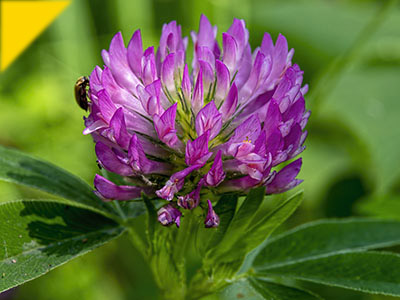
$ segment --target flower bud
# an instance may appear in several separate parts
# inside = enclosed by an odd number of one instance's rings
[[[182,215],[182,213],[176,208],[171,204],[167,204],[159,209],[158,214],[158,221],[164,226],[171,226],[174,222],[179,229],[180,223],[180,219]]]
[[[208,210],[205,221],[204,222],[206,228],[211,228],[218,227],[220,222],[219,216],[217,215],[213,209],[212,204],[210,200],[207,200],[208,206]]]
[[[203,178],[198,184],[198,186],[190,193],[184,196],[179,196],[178,199],[178,205],[183,208],[186,209],[190,209],[190,210],[195,208],[199,205],[200,199],[200,192],[204,182]]]

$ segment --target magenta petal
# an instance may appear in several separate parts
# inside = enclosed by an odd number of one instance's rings
[[[254,187],[260,183],[259,180],[253,179],[249,175],[236,179],[231,179],[233,180],[226,181],[219,186],[223,189],[223,190],[228,192],[239,191],[246,191]]]
[[[238,44],[246,44],[246,38],[248,38],[249,37],[245,35],[249,34],[245,32],[245,24],[243,20],[241,20],[234,18],[234,20],[232,24],[228,30],[227,33],[234,37]]]
[[[168,54],[186,50],[187,42],[187,38],[182,38],[181,26],[177,24],[176,20],[171,22],[163,25],[162,30],[160,41],[160,45],[157,52],[157,68],[160,69],[160,66]]]
[[[309,89],[309,88],[308,84],[306,84],[300,89],[300,93],[301,92],[303,96],[306,95]]]
[[[160,101],[161,89],[161,83],[159,79],[157,79],[150,84],[148,85],[144,88],[143,86],[139,85],[137,88],[137,96],[139,99],[141,103],[143,108],[147,113],[148,115],[152,116],[155,114],[161,114],[165,111],[164,110],[161,105]]]
[[[126,200],[130,200],[141,197],[141,192],[144,191],[143,188],[134,186],[117,186],[112,182],[101,176],[96,174],[94,181],[94,185],[96,189],[96,194],[100,196],[104,201],[117,200],[125,201]]]
[[[244,140],[243,142],[233,143],[229,146],[227,153],[232,156],[236,158],[240,158],[245,156],[253,152],[255,147],[252,140]]]
[[[86,135],[91,134],[101,129],[107,128],[108,126],[109,125],[102,120],[98,120],[91,122],[89,118],[87,118],[85,122],[85,124],[86,128],[83,130],[83,134]]]
[[[266,135],[265,131],[262,131],[259,136],[255,142],[254,146],[254,153],[255,153],[263,157],[267,154],[266,136]]]
[[[171,94],[175,91],[174,75],[175,55],[176,54],[172,53],[167,56],[162,65],[161,72],[161,79],[163,84]]]
[[[245,156],[254,151],[255,143],[259,136],[261,132],[261,125],[257,116],[255,114],[252,115],[236,128],[235,132],[226,145],[226,153],[237,158]]]
[[[241,143],[245,141],[254,142],[258,137],[261,131],[261,125],[259,120],[257,116],[256,115],[252,115],[249,117],[236,128],[234,135],[230,138],[230,143]]]
[[[142,85],[138,85],[137,88],[137,96],[141,103],[144,110],[149,114],[148,107],[149,105],[149,101],[152,96],[148,93]]]
[[[266,91],[267,89],[265,85],[265,81],[268,77],[271,71],[272,65],[271,58],[266,56],[260,51],[258,51],[249,77],[242,89],[240,97],[240,102],[246,103],[251,97],[262,93]]]
[[[300,123],[303,117],[303,115],[305,111],[305,101],[303,97],[301,97],[289,107],[289,108],[283,115],[283,119],[286,120],[291,120],[293,119],[295,123]]]
[[[141,62],[143,54],[143,50],[141,34],[140,30],[136,30],[133,35],[129,43],[127,50],[128,59],[129,65],[132,70],[137,77],[141,77],[142,73],[141,75],[142,67]]]
[[[110,67],[110,57],[109,52],[104,49],[101,51],[101,55],[103,59],[105,65],[109,67]]]
[[[158,221],[164,226],[169,226],[175,223],[178,228],[180,227],[180,219],[182,215],[178,208],[175,207],[171,204],[167,204],[159,209],[158,214]]]
[[[216,74],[217,85],[216,88],[214,98],[216,105],[219,106],[225,98],[227,94],[229,88],[230,82],[230,76],[229,71],[226,65],[217,59],[215,62]]]
[[[90,81],[89,79],[90,85],[90,94],[96,94],[96,96],[98,92],[103,89],[101,81],[102,75],[103,70],[98,66],[96,66],[94,70],[92,72],[90,76]]]
[[[196,59],[199,61],[204,61],[214,68],[215,62],[215,58],[214,54],[209,47],[197,47],[196,50]]]
[[[288,52],[288,44],[286,39],[283,35],[279,34],[277,40],[275,44],[275,48],[274,59],[275,66],[280,66],[278,67],[283,68],[286,64]],[[275,72],[275,67],[274,70]]]
[[[117,108],[110,98],[105,90],[103,90],[98,93],[98,107],[104,121],[109,122],[117,109]]]
[[[115,79],[119,84],[127,89],[133,93],[135,92],[137,86],[140,82],[134,74],[129,66],[127,57],[127,53],[121,33],[119,31],[114,37],[111,42],[109,52],[109,67]]]
[[[303,181],[295,179],[299,172],[301,168],[302,163],[302,159],[300,158],[286,166],[277,173],[274,178],[267,186],[266,192],[269,194],[277,193],[281,193],[286,191],[296,186]]]
[[[171,106],[160,116],[154,114],[154,125],[158,136],[160,140],[170,147],[175,148],[181,144],[176,134],[175,125],[176,112],[177,108],[177,102]]]
[[[150,95],[151,95],[151,99],[155,99],[155,101],[148,101],[151,103],[148,103],[147,108],[149,115],[160,114],[164,111],[162,107],[161,108],[160,100],[161,88],[162,90],[161,81],[158,79],[145,87],[146,92]]]
[[[197,186],[193,191],[188,194],[184,196],[179,196],[178,199],[178,205],[183,208],[186,209],[190,209],[190,210],[195,208],[199,205],[200,199],[200,192],[204,182],[205,181],[201,180],[200,181]]]
[[[119,158],[110,148],[101,142],[97,142],[95,149],[96,154],[99,161],[104,168],[111,172],[125,176],[129,176],[133,175],[132,169],[127,163],[123,163],[123,157]]]
[[[179,50],[178,52],[177,50],[175,57],[174,76],[175,80],[180,80],[182,75],[185,64],[185,52],[181,50]]]
[[[184,178],[187,176],[195,170],[201,168],[201,165],[197,164],[190,166],[180,171],[173,174],[170,179],[173,181],[185,179]]]
[[[225,101],[223,103],[220,109],[221,115],[222,113],[222,118],[223,122],[226,122],[235,112],[237,108],[238,100],[238,90],[235,83],[233,83],[230,89]]]
[[[235,77],[235,81],[238,88],[239,89],[241,89],[249,76],[251,71],[252,65],[252,57],[251,48],[249,44],[246,44],[248,45],[244,48],[242,56],[237,65],[237,73]]]
[[[267,111],[263,129],[268,133],[269,133],[278,128],[282,120],[282,116],[280,111],[279,106],[273,98],[269,103],[268,105],[268,109]]]
[[[217,41],[215,41],[213,49],[213,52],[216,59],[220,59],[221,53],[221,51],[219,45]],[[216,25],[214,28],[216,29]]]
[[[144,152],[140,142],[135,134],[131,136],[131,138],[129,146],[128,156],[129,158],[129,162],[133,170],[140,173],[149,173],[148,169],[150,166],[150,162],[147,158]]]
[[[182,89],[183,95],[186,101],[189,101],[191,94],[191,84],[187,63],[184,68],[181,87]]]
[[[136,88],[134,92],[128,91],[128,90],[121,87],[114,79],[109,68],[105,68],[102,74],[102,84],[104,88],[107,92],[110,98],[115,105],[122,105],[127,109],[133,112],[145,113],[140,103],[133,95],[136,95]]]
[[[208,94],[209,93],[211,84],[215,81],[214,75],[214,71],[210,64],[206,61],[198,60],[200,67],[202,70],[203,83],[203,87],[204,91]]]
[[[120,146],[124,149],[128,149],[128,148],[130,137],[127,131],[125,121],[123,110],[121,106],[115,113],[110,122],[110,128],[112,129],[114,136],[115,140],[118,144]]]
[[[249,34],[245,26],[245,24],[244,20],[240,20],[235,18],[232,25],[231,26],[228,30],[227,33],[232,36],[235,40],[238,46],[238,55],[239,59],[241,57],[245,47],[247,46],[248,42]]]
[[[212,204],[210,200],[207,200],[208,206],[208,210],[204,223],[206,228],[214,228],[219,226],[220,221],[219,217],[215,212],[212,206]]]
[[[237,45],[235,39],[230,35],[226,33],[223,33],[223,63],[226,65],[230,72],[231,76],[233,76],[236,68],[237,52]]]
[[[278,150],[283,148],[284,142],[282,136],[282,135],[279,129],[276,129],[271,132],[270,132],[266,142],[266,152],[272,154],[272,156],[276,156],[275,155],[278,151]]]
[[[174,173],[166,183],[162,189],[156,191],[157,196],[168,201],[172,200],[175,194],[181,190],[184,184],[185,177],[195,170],[199,169],[202,165],[197,164],[191,166],[176,173]]]
[[[156,161],[151,160],[147,158],[142,146],[142,144],[137,136],[138,135],[133,134],[130,141],[128,155],[129,159],[129,163],[133,170],[139,173],[148,174],[162,174],[166,175],[170,174],[170,167],[168,164]]]
[[[142,59],[142,67],[143,65],[142,74],[142,81],[143,81],[145,85],[151,84],[153,81],[157,79],[157,73],[154,54],[154,47],[149,47],[144,53]]]
[[[208,49],[213,49],[215,41],[216,31],[216,27],[214,28],[209,21],[206,16],[202,14],[200,18],[199,30],[197,38],[197,46],[202,47],[204,46],[210,48]]]
[[[270,153],[268,157],[262,157],[259,155],[255,153],[250,153],[245,156],[239,158],[239,161],[242,163],[238,168],[241,173],[249,175],[252,178],[258,181],[262,180],[265,172],[270,165],[272,158]]]
[[[201,67],[200,69],[197,78],[195,86],[193,93],[192,102],[191,102],[193,113],[197,114],[203,106],[204,102],[203,77],[203,72]]]
[[[292,149],[289,154],[291,154],[295,152],[298,148],[300,145],[301,138],[302,136],[302,132],[301,128],[299,124],[294,124],[289,133],[284,139],[284,149],[289,149],[290,146]]]
[[[261,45],[261,50],[264,54],[271,55],[273,54],[274,47],[272,38],[271,37],[269,33],[264,33],[264,36]]]
[[[185,161],[188,166],[197,165],[195,164],[204,165],[207,161],[212,155],[212,154],[208,149],[208,143],[210,135],[210,130],[208,130],[202,135],[193,141],[188,141],[186,145],[186,148]]]
[[[222,117],[214,103],[214,101],[212,101],[209,103],[200,110],[196,117],[195,127],[198,135],[199,136],[206,132],[206,131],[210,130],[210,140],[214,139],[220,131],[222,126]]]
[[[205,176],[205,181],[206,185],[211,186],[218,186],[224,179],[226,175],[223,169],[222,158],[222,152],[218,150],[216,157],[215,157],[213,165]]]
[[[286,68],[291,65],[289,60],[288,62],[288,56],[293,55],[293,51],[289,53],[288,48],[287,41],[283,35],[279,34],[273,50],[271,48],[270,42],[268,37],[264,36],[265,41],[262,45],[261,50],[264,54],[271,57],[273,62],[271,71],[267,81],[265,84],[268,90],[274,88],[276,84],[280,79]]]

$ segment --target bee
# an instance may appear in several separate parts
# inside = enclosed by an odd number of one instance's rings
[[[80,76],[74,86],[75,99],[77,103],[83,110],[87,111],[89,106],[87,96],[87,87],[89,84],[89,79],[85,76]]]

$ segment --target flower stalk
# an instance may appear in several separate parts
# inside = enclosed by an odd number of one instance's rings
[[[261,195],[282,193],[298,185],[303,181],[296,178],[301,169],[302,159],[297,157],[305,148],[304,144],[307,134],[305,129],[310,113],[306,110],[304,97],[309,87],[303,84],[303,73],[298,65],[292,63],[294,50],[289,48],[285,36],[279,35],[275,42],[266,32],[260,46],[252,51],[249,42],[249,34],[244,20],[235,19],[229,29],[222,34],[222,46],[217,43],[217,28],[202,14],[198,31],[191,33],[194,50],[192,62],[186,62],[188,38],[182,36],[181,27],[174,21],[163,26],[159,47],[143,48],[140,29],[136,31],[126,47],[120,32],[115,35],[108,50],[102,50],[104,66],[95,68],[90,76],[89,103],[90,114],[85,120],[85,133],[92,136],[99,165],[119,178],[118,184],[99,175],[94,178],[95,193],[106,202],[112,202],[123,222],[128,222],[118,202],[143,199],[148,211],[147,244],[131,224],[127,224],[132,241],[148,262],[165,299],[181,299],[194,298],[218,291],[234,278],[238,266],[220,265],[216,267],[206,257],[202,274],[188,274],[188,264],[193,258],[194,241],[198,232],[208,230],[210,235],[220,226],[221,220],[216,205],[224,193],[246,195],[254,188],[260,188]],[[153,204],[162,202],[156,209]]]

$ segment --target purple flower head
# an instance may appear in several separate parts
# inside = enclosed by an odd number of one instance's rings
[[[165,226],[171,226],[174,222],[179,229],[180,226],[180,219],[182,215],[182,213],[175,207],[171,204],[167,204],[159,209],[158,214],[158,220],[161,224]]]
[[[182,36],[181,27],[174,21],[163,26],[159,46],[144,49],[140,30],[136,31],[126,47],[121,33],[116,34],[107,50],[103,50],[104,68],[96,66],[90,77],[90,114],[85,120],[84,134],[91,134],[96,144],[95,149],[99,163],[106,169],[125,178],[127,183],[135,182],[137,186],[125,185],[120,187],[100,176],[95,177],[95,193],[105,200],[128,200],[140,197],[141,192],[171,202],[159,211],[159,220],[163,224],[179,223],[181,214],[178,208],[191,209],[204,206],[204,195],[211,194],[217,195],[227,192],[239,192],[244,195],[253,187],[265,186],[267,194],[285,192],[302,182],[296,178],[301,168],[301,159],[290,162],[303,151],[307,133],[305,129],[310,113],[305,107],[305,95],[309,87],[303,84],[303,73],[298,65],[291,63],[294,51],[289,49],[285,36],[279,35],[275,42],[267,32],[264,36],[261,46],[252,51],[249,42],[249,33],[243,20],[235,19],[227,31],[222,34],[222,45],[217,43],[217,28],[202,14],[198,31],[191,33],[194,51],[192,62],[187,61],[188,38]],[[206,227],[216,227],[219,222],[209,200]]]

